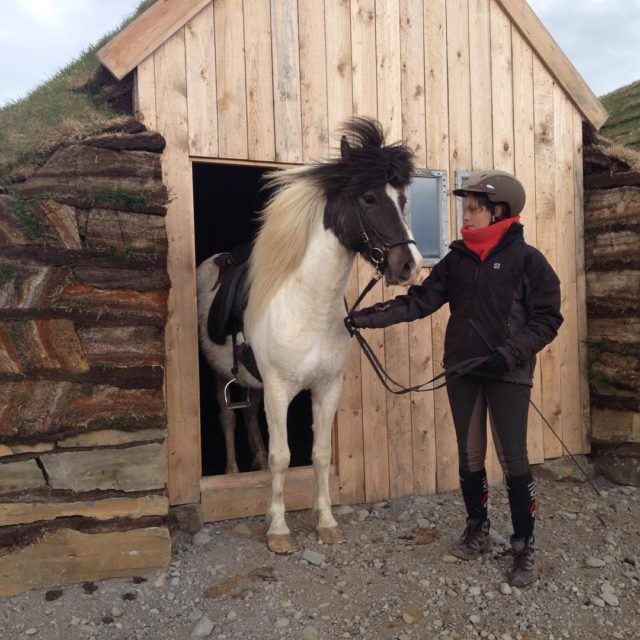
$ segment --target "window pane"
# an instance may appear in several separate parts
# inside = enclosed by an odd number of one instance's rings
[[[410,188],[410,210],[411,228],[418,248],[424,258],[441,258],[441,236],[442,190],[441,179],[436,176],[415,176]]]

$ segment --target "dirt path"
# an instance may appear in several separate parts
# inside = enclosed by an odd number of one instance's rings
[[[188,639],[197,637],[232,640],[365,638],[369,639],[476,638],[511,640],[575,638],[640,638],[640,489],[613,486],[601,478],[595,479],[604,492],[597,497],[588,485],[539,479],[537,539],[541,579],[529,589],[519,590],[506,586],[508,522],[505,488],[492,489],[490,505],[495,542],[492,552],[473,562],[449,561],[447,547],[463,526],[463,505],[458,492],[437,496],[402,498],[386,503],[336,509],[348,542],[330,547],[314,542],[308,511],[292,514],[288,520],[301,551],[289,557],[273,556],[262,542],[262,518],[208,525],[192,539],[180,533],[175,537],[172,567],[137,579],[117,579],[65,588],[59,592],[36,591],[0,601],[0,638],[28,637],[54,639]]]

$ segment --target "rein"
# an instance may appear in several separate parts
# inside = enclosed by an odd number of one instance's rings
[[[467,359],[440,373],[429,380],[420,384],[409,387],[405,387],[392,378],[385,370],[372,348],[356,327],[351,327],[351,333],[356,339],[362,351],[372,367],[375,373],[387,391],[396,395],[401,395],[412,392],[433,392],[447,385],[447,383],[465,375],[488,360],[491,356],[481,356]],[[386,255],[381,262],[376,264],[376,271],[373,277],[360,294],[350,310],[345,298],[344,302],[347,315],[353,313],[365,297],[373,288],[382,277],[381,267],[386,259]],[[433,384],[443,378],[448,374],[450,379]],[[430,384],[434,386],[425,389]],[[397,388],[392,388],[389,383]]]

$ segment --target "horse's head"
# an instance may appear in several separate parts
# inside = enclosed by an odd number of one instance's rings
[[[382,128],[378,122],[367,118],[354,118],[343,127],[340,158],[314,167],[312,172],[323,187],[327,196],[327,203],[324,220],[325,227],[331,229],[346,248],[358,252],[368,261],[382,269],[387,283],[407,286],[417,281],[423,261],[414,243],[405,212],[406,193],[414,171],[413,154],[405,144],[399,143],[385,146]]]

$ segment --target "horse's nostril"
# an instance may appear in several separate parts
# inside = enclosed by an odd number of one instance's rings
[[[415,261],[412,259],[408,261],[407,261],[404,266],[402,270],[401,274],[404,279],[408,279],[411,275],[416,265]]]

